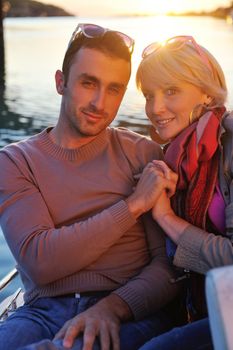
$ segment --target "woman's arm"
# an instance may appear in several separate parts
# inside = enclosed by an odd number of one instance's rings
[[[152,211],[153,218],[155,219],[165,232],[177,245],[177,247],[173,262],[176,266],[195,271],[204,274],[210,269],[216,267],[233,264],[233,248],[231,240],[229,238],[215,235],[192,225],[175,214],[170,205],[170,200],[164,191],[157,201]]]

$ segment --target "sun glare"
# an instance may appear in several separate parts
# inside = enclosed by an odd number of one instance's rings
[[[157,15],[166,15],[172,12],[177,13],[182,12],[182,10],[185,10],[185,4],[182,2],[184,1],[176,0],[140,0],[139,3],[139,9],[140,13],[146,14]]]
[[[144,14],[153,15],[166,15],[169,11],[170,13],[171,7],[169,1],[163,0],[164,1],[148,0],[140,0],[139,9],[140,12]]]

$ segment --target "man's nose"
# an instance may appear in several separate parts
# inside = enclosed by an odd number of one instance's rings
[[[105,103],[105,99],[106,95],[105,91],[101,89],[102,90],[97,90],[93,96],[92,99],[91,104],[97,109],[95,110],[102,111],[104,110]]]

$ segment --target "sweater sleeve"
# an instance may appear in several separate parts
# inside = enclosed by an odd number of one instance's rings
[[[215,234],[209,233],[190,224],[183,232],[178,242],[176,253],[174,259],[174,263],[176,266],[192,270],[199,273],[205,274],[209,269],[222,266],[227,265],[233,264],[233,248],[231,240],[227,237],[217,236]]]
[[[136,320],[139,320],[155,312],[164,306],[176,296],[179,290],[179,286],[177,284],[171,283],[171,279],[175,277],[173,268],[169,262],[166,254],[165,243],[165,237],[164,233],[158,225],[154,221],[148,212],[144,217],[144,222],[147,240],[151,258],[150,263],[143,268],[141,272],[130,280],[122,287],[113,292],[123,299],[129,306]]]
[[[0,212],[1,226],[7,242],[17,262],[22,270],[35,284],[40,285],[49,283],[81,270],[92,263],[101,255],[105,252],[131,227],[135,224],[135,220],[130,213],[125,202],[121,200],[117,203],[93,216],[82,221],[58,228],[55,227],[47,206],[39,189],[30,177],[30,173],[26,176],[16,164],[5,154],[1,151],[0,156]],[[111,226],[111,234],[106,234],[109,230]],[[89,249],[85,249],[88,245]]]

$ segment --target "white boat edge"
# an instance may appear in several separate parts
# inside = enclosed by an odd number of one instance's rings
[[[23,305],[24,303],[23,294],[24,294],[22,289],[18,288],[15,292],[4,299],[0,304],[0,324],[13,312],[19,307]],[[14,269],[8,273],[0,282],[0,292],[3,292],[2,291],[18,274],[18,270]]]

